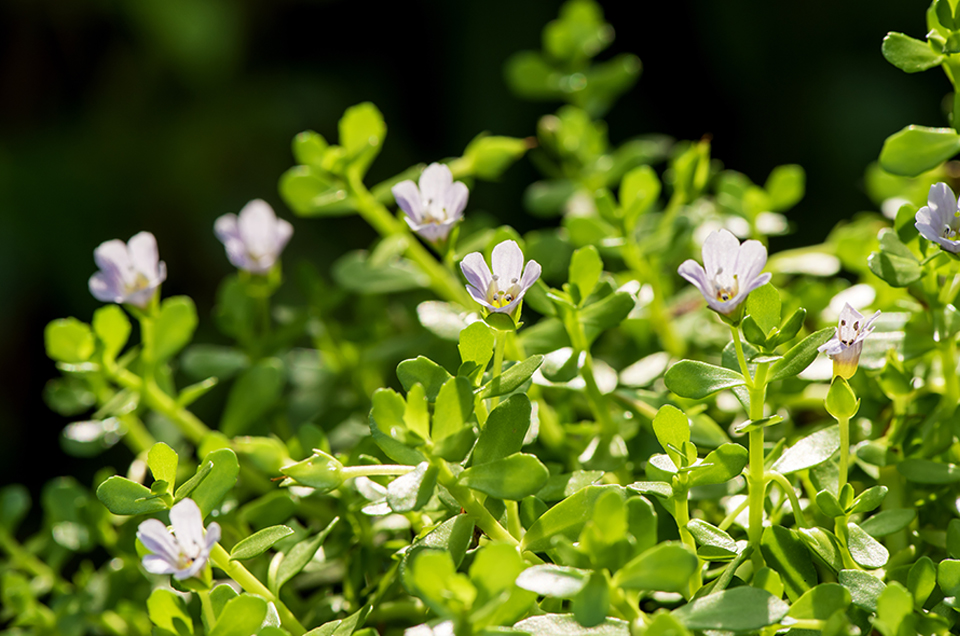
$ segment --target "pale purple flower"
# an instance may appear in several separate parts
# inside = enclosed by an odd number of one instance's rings
[[[461,269],[468,282],[466,289],[477,302],[494,312],[511,313],[527,291],[541,275],[541,267],[535,260],[528,261],[524,269],[524,255],[514,240],[506,240],[494,247],[491,257],[492,273],[480,252],[469,253],[461,262]]]
[[[711,308],[722,314],[731,314],[753,290],[767,283],[771,277],[770,273],[761,273],[767,258],[767,250],[759,241],[749,240],[741,244],[733,234],[724,228],[710,234],[704,242],[702,249],[703,267],[690,258],[681,264],[678,271],[681,276],[699,288]]]
[[[230,214],[223,215],[216,220],[214,230],[219,240],[224,243],[229,261],[236,267],[254,274],[263,275],[269,272],[276,262],[292,235],[293,229],[291,223],[277,217],[271,206],[263,200],[256,199],[247,203],[238,215]]]
[[[162,522],[156,519],[148,519],[138,526],[137,537],[143,545],[151,554],[144,556],[142,562],[145,569],[154,574],[171,574],[179,581],[198,575],[207,563],[210,551],[220,538],[221,532],[219,525],[214,522],[204,531],[202,513],[193,499],[185,498],[171,508],[169,515],[173,529],[172,533]]]
[[[401,182],[392,187],[392,192],[399,206],[406,214],[405,220],[412,229],[426,240],[436,242],[445,240],[453,227],[462,217],[469,193],[467,186],[461,182],[453,182],[452,172],[445,164],[433,163],[424,170],[420,177],[419,188],[411,179]]]
[[[960,215],[957,198],[946,183],[940,182],[931,186],[928,196],[928,205],[922,207],[917,211],[915,226],[921,235],[928,240],[938,243],[943,249],[953,253],[960,253]]]
[[[834,375],[840,375],[847,380],[856,372],[863,345],[863,341],[874,329],[873,324],[881,312],[877,311],[868,319],[846,303],[840,313],[838,325],[834,336],[818,348],[819,352],[824,352],[834,361]]]
[[[105,302],[124,303],[145,308],[153,297],[156,290],[166,278],[166,264],[159,260],[156,238],[150,232],[140,232],[132,237],[127,244],[117,239],[104,242],[94,252],[94,259],[99,269],[89,280],[89,289],[94,297]]]

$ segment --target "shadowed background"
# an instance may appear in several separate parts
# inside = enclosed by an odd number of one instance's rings
[[[188,294],[197,302],[200,318],[197,341],[217,339],[209,317],[218,282],[232,270],[211,230],[215,218],[259,196],[296,225],[284,262],[309,259],[324,272],[339,254],[370,243],[375,234],[358,219],[295,219],[277,195],[277,177],[293,164],[289,143],[296,133],[311,128],[334,140],[337,120],[347,106],[370,99],[382,110],[389,128],[385,148],[368,175],[371,185],[415,163],[457,155],[480,130],[520,137],[534,134],[537,119],[560,104],[523,102],[510,95],[502,79],[502,64],[514,51],[539,48],[540,29],[558,12],[558,0],[371,3],[328,0],[112,0],[9,0],[0,6],[0,294],[0,483],[25,482],[35,494],[50,476],[76,473],[83,483],[102,461],[64,457],[57,440],[66,419],[50,411],[40,399],[45,382],[58,373],[43,351],[43,326],[52,319],[73,315],[87,322],[98,303],[87,292],[87,280],[95,270],[91,252],[100,242],[148,230],[155,234],[169,272],[163,295]],[[879,53],[882,36],[891,29],[921,38],[925,32],[923,2],[837,3],[824,0],[796,3],[731,0],[724,2],[602,3],[618,38],[599,60],[623,51],[637,53],[645,66],[638,84],[607,116],[612,143],[643,133],[665,133],[684,140],[712,134],[714,157],[761,184],[775,165],[799,162],[807,171],[807,197],[788,214],[797,232],[773,241],[773,250],[820,241],[837,221],[872,206],[863,191],[862,174],[887,135],[909,124],[946,125],[940,102],[950,86],[939,70],[909,77],[888,64]],[[497,184],[479,183],[467,211],[484,209],[523,232],[545,222],[525,215],[520,202],[523,189],[537,173],[524,159]]]

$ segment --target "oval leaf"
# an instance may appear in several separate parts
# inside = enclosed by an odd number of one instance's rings
[[[282,525],[277,525],[263,529],[244,539],[237,543],[231,551],[229,556],[233,560],[241,560],[253,558],[262,554],[279,541],[284,538],[291,535],[294,531],[289,527]]]

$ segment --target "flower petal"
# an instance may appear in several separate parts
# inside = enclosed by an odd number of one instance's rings
[[[293,228],[292,224],[284,219],[277,218],[275,226],[274,262],[277,259],[291,238],[293,233]]]
[[[739,248],[734,272],[735,271],[739,276],[741,285],[745,284],[749,286],[753,280],[757,278],[765,266],[767,258],[767,251],[763,244],[755,240],[746,240]]]
[[[939,235],[937,230],[929,223],[922,223],[918,220],[915,224],[915,226],[921,236],[931,241],[936,242],[941,238]],[[923,210],[928,210],[928,208],[923,208]],[[917,218],[919,219],[919,212]]]
[[[138,524],[137,537],[149,552],[168,561],[173,564],[179,559],[180,548],[167,526],[157,519],[149,519]]]
[[[487,301],[485,293],[478,290],[472,285],[467,285],[466,288],[471,297],[483,306],[493,310],[498,309]]]
[[[738,240],[732,233],[725,229],[720,229],[710,234],[704,242],[702,250],[703,265],[707,278],[712,280],[720,271],[728,273],[735,270],[740,244]]]
[[[928,205],[934,213],[941,224],[946,224],[949,219],[952,219],[957,211],[957,198],[946,183],[940,182],[931,186],[928,196]]]
[[[491,267],[494,276],[498,277],[502,290],[512,283],[518,282],[522,275],[524,261],[522,252],[516,242],[512,240],[506,240],[494,247],[491,256]]]
[[[218,239],[225,244],[229,241],[241,241],[237,216],[231,213],[227,213],[217,218],[214,225],[214,232]]]
[[[444,201],[444,207],[447,213],[448,220],[457,220],[461,218],[469,196],[469,190],[465,184],[459,181],[454,183],[447,189]]]
[[[534,285],[541,275],[542,271],[540,264],[536,261],[530,259],[527,263],[524,269],[523,275],[520,281],[520,287],[521,289],[517,297],[519,300],[530,287]]]
[[[128,243],[128,249],[131,263],[137,272],[143,274],[148,280],[152,281],[159,277],[158,264],[159,260],[156,240],[153,234],[149,232],[139,232],[130,239]]]
[[[129,269],[132,265],[129,252],[125,243],[117,238],[100,244],[94,251],[94,260],[99,269],[109,274],[122,271]]]
[[[415,183],[411,180],[405,180],[395,185],[391,190],[398,205],[405,213],[407,217],[411,219],[416,223],[422,223],[422,207],[420,192]]]
[[[109,277],[102,271],[98,271],[90,277],[88,285],[91,293],[96,299],[105,302],[122,302],[122,294],[116,287],[113,279]]]
[[[174,533],[182,549],[194,557],[204,544],[204,534],[202,513],[196,503],[191,499],[185,498],[171,508],[170,513],[170,518]]]
[[[431,163],[423,172],[420,177],[419,184],[419,190],[423,207],[427,207],[433,202],[442,202],[446,200],[446,191],[451,185],[453,180],[451,171],[446,165],[438,163]]]
[[[714,291],[711,284],[708,280],[704,268],[698,263],[692,259],[688,259],[681,264],[678,269],[678,273],[685,279],[696,286],[708,302],[714,295]]]
[[[274,254],[276,242],[275,235],[276,216],[271,206],[261,199],[256,199],[247,203],[242,209],[238,216],[239,233],[248,253],[254,257],[270,256]]]
[[[473,286],[485,296],[486,292],[492,281],[492,275],[489,268],[480,252],[472,252],[464,257],[460,264],[461,270],[469,284]]]
[[[952,253],[960,253],[960,242],[936,236],[933,240],[938,243],[943,249]]]
[[[142,562],[145,569],[152,574],[173,574],[177,572],[177,568],[176,565],[157,555],[151,554],[143,557]]]

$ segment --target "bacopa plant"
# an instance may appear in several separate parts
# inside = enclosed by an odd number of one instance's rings
[[[790,230],[784,214],[804,196],[804,170],[792,164],[776,168],[761,186],[711,160],[709,140],[677,141],[650,135],[611,146],[602,116],[639,78],[639,61],[631,54],[595,62],[614,36],[593,0],[570,0],[543,32],[543,51],[518,53],[507,62],[506,78],[519,97],[566,103],[541,119],[530,140],[480,134],[457,158],[410,168],[373,187],[364,178],[386,139],[385,117],[369,102],[345,111],[336,144],[309,130],[293,139],[294,166],[279,178],[280,194],[303,224],[337,215],[358,214],[381,235],[370,250],[345,253],[324,273],[305,263],[281,273],[281,255],[295,228],[258,199],[213,227],[237,271],[219,287],[213,319],[231,345],[192,343],[199,318],[191,298],[163,296],[163,249],[148,231],[96,247],[89,291],[104,304],[88,322],[66,317],[46,326],[46,350],[63,375],[47,386],[47,403],[72,421],[62,431],[65,451],[89,458],[120,442],[129,449],[129,465],[102,471],[91,485],[66,477],[48,483],[42,494],[43,526],[31,537],[17,529],[31,503],[23,486],[0,489],[0,616],[12,634],[388,635],[441,636],[745,633],[927,635],[955,632],[960,606],[960,381],[957,360],[960,222],[953,157],[960,149],[957,107],[950,128],[909,127],[889,138],[866,180],[879,212],[839,223],[822,244],[768,255],[767,238]],[[926,41],[891,32],[881,47],[888,60],[909,73],[941,65],[955,83],[960,65],[960,19],[951,1],[938,0],[929,9]],[[557,224],[525,235],[470,213],[470,190],[483,188],[526,154],[544,174],[523,195],[526,209]],[[219,385],[220,420],[203,422],[190,409]],[[301,305],[276,304],[272,298],[282,284],[298,287]]]

